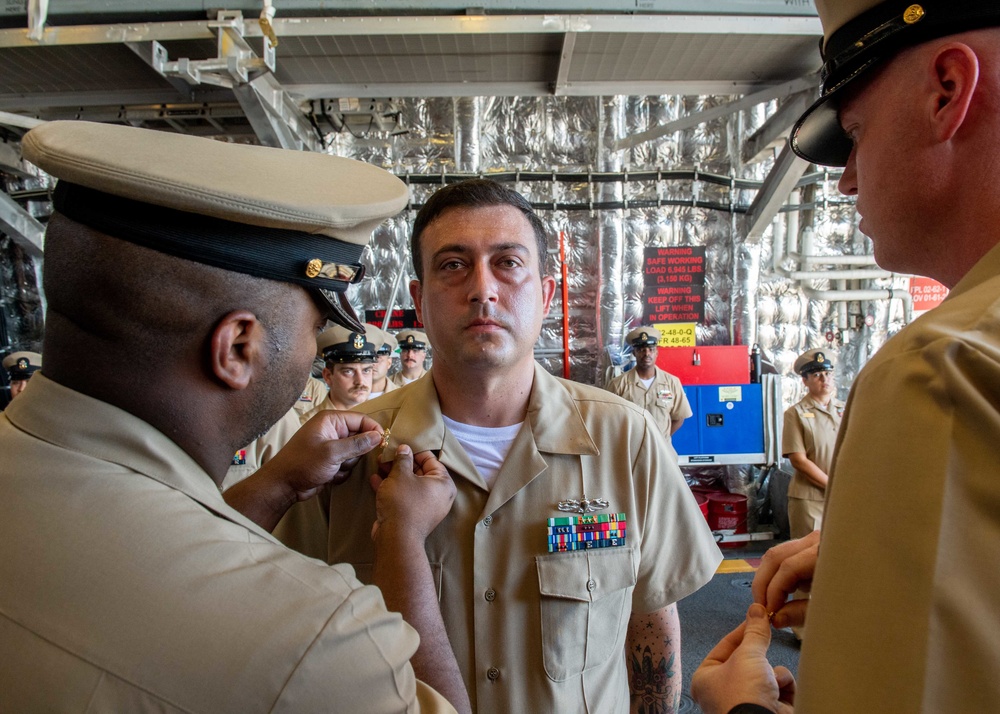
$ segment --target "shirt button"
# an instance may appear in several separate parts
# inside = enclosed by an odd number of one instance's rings
[[[493,519],[492,515],[487,515],[483,520],[483,525],[488,528],[492,523]]]
[[[495,667],[490,667],[487,672],[487,676],[490,681],[495,681],[500,678],[500,673],[499,669]]]
[[[490,588],[485,591],[485,597],[486,601],[491,602],[495,601],[496,593],[494,589]]]
[[[586,587],[588,591],[593,591],[597,586],[596,581],[592,579],[591,579],[586,582]]]

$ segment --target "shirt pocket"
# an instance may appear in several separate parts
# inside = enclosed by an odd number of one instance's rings
[[[573,553],[553,554],[536,557],[539,580],[543,665],[550,680],[561,682],[607,662],[611,656],[622,656],[628,620],[631,614],[631,594],[636,583],[632,548],[608,548]]]

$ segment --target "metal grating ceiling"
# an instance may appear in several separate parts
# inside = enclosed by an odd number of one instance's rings
[[[273,22],[278,38],[275,69],[265,93],[282,96],[276,107],[258,114],[282,115],[313,99],[443,96],[569,95],[754,94],[812,74],[820,64],[818,52],[819,21],[800,1],[788,15],[773,14],[780,3],[759,1],[772,15],[746,15],[746,3],[738,0],[707,0],[706,14],[636,13],[502,15],[440,14],[367,14],[357,8],[347,17],[316,11],[311,16],[279,17]],[[144,4],[121,2],[123,8],[135,4],[134,22],[125,22],[129,11],[121,9],[114,24],[73,24],[62,17],[58,26],[47,26],[40,40],[30,39],[25,25],[0,30],[0,125],[18,127],[18,117],[49,119],[70,115],[105,120],[115,112],[136,124],[157,113],[175,130],[247,133],[239,121],[240,108],[250,117],[254,112],[232,89],[204,84],[192,86],[176,76],[165,78],[150,65],[155,40],[164,47],[169,60],[210,61],[218,56],[217,28],[208,20],[152,21]],[[248,8],[245,19],[234,13],[244,38],[257,57],[263,55],[264,43],[259,24]]]

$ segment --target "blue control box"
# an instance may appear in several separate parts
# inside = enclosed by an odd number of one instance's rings
[[[737,384],[733,385],[697,385],[684,387],[694,415],[685,420],[682,426],[671,438],[681,464],[748,464],[765,463],[762,388],[760,384]]]

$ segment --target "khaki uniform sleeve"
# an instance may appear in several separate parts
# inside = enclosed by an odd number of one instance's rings
[[[786,456],[791,453],[797,452],[806,453],[807,449],[805,443],[803,428],[799,414],[795,406],[791,406],[784,412],[782,440],[782,455]]]
[[[675,396],[673,408],[671,412],[671,420],[676,422],[692,417],[693,413],[680,379],[675,376],[668,373],[671,385],[671,389]]]
[[[648,413],[644,413],[645,435],[633,467],[637,498],[646,498],[637,504],[644,513],[642,534],[635,534],[640,538],[641,560],[632,606],[633,612],[643,614],[655,611],[675,602],[698,589],[711,579],[723,556],[677,464],[675,455]]]
[[[398,614],[387,612],[379,590],[372,586],[357,587],[332,614],[305,652],[290,677],[272,711],[290,714],[331,711],[360,712],[454,712],[453,708],[436,692],[416,679],[409,660],[418,643],[418,635]]]

